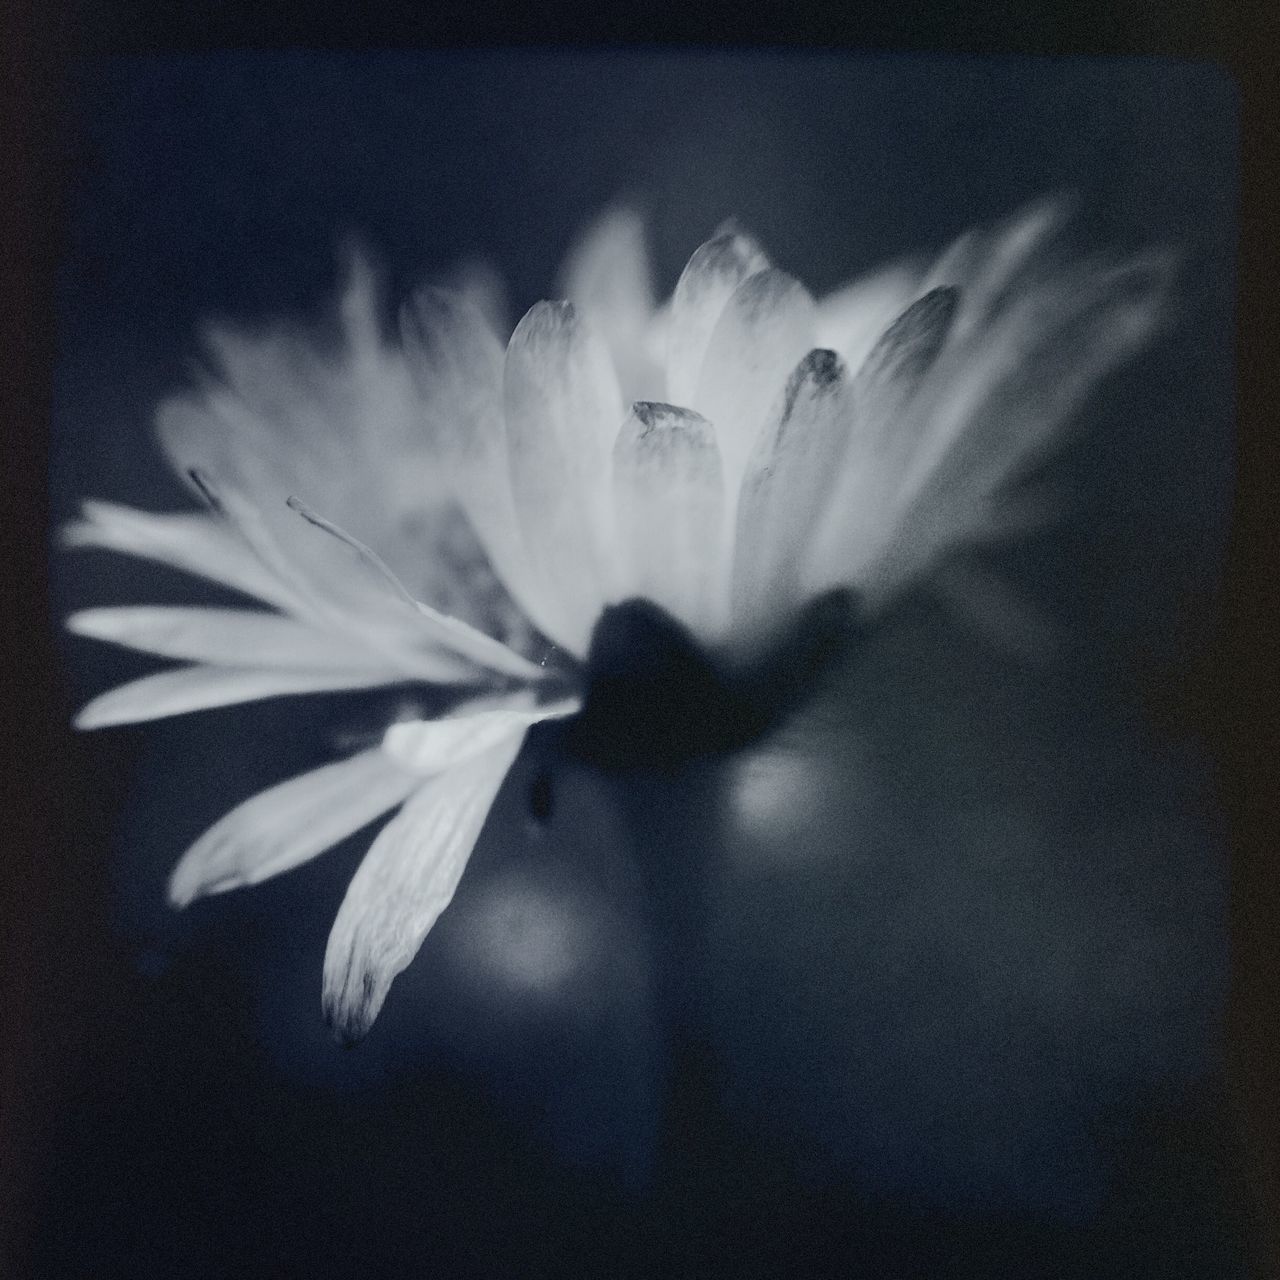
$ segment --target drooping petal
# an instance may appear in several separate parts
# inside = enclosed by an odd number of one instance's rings
[[[748,457],[770,411],[797,362],[813,347],[814,302],[802,285],[786,273],[770,268],[751,275],[734,291],[726,303],[708,343],[692,405],[714,424],[731,505],[736,504],[737,488]]]
[[[255,884],[305,863],[401,803],[421,783],[419,778],[401,768],[378,747],[300,775],[261,792],[234,808],[194,843],[178,863],[170,877],[168,895],[172,906],[184,907],[197,898]]]
[[[724,524],[725,492],[720,456],[712,426],[697,413],[670,405],[638,402],[621,428],[614,450],[613,489],[619,544],[618,599],[641,595],[659,604],[704,637],[722,624],[726,605],[727,551]]]
[[[741,489],[733,551],[733,608],[735,628],[752,630],[780,619],[800,602],[799,566],[813,528],[842,468],[851,428],[853,400],[846,366],[833,351],[816,349],[808,353],[793,372],[749,458]]]
[[[378,836],[353,877],[330,934],[324,962],[323,1001],[325,1016],[338,1037],[349,1043],[363,1036],[376,1018],[394,978],[410,963],[431,927],[451,900],[495,798],[524,737],[519,730],[491,749],[427,780]]]
[[[82,610],[67,617],[65,625],[73,634],[98,639],[164,657],[187,661],[242,666],[250,658],[255,666],[289,669],[387,671],[387,666],[378,653],[360,648],[357,644],[282,615],[258,611],[208,607],[120,606]]]
[[[179,714],[286,695],[375,687],[398,682],[388,671],[304,670],[283,670],[197,665],[157,673],[112,689],[90,701],[74,718],[75,727],[84,730],[151,721]]]
[[[573,652],[582,654],[612,578],[612,534],[608,479],[611,451],[623,414],[620,393],[607,349],[568,303],[539,302],[519,323],[508,346],[503,387],[511,486],[524,543],[534,567],[549,586],[566,619],[566,643]]]
[[[83,503],[83,518],[66,526],[61,532],[62,545],[69,548],[97,548],[148,559],[232,588],[260,600],[286,608],[295,603],[294,594],[274,576],[224,522],[202,513],[157,514],[106,501],[88,500]]]
[[[383,738],[383,750],[402,768],[420,777],[433,776],[494,747],[511,735],[541,721],[573,715],[580,707],[580,700],[571,699],[539,707],[504,706],[469,711],[433,720],[406,721],[389,726]]]
[[[608,345],[625,399],[651,398],[662,393],[662,371],[646,349],[646,335],[654,314],[652,274],[642,216],[635,209],[616,207],[607,210],[589,226],[568,254],[557,295],[572,302]]]
[[[696,250],[683,271],[672,296],[667,333],[667,394],[672,402],[686,406],[693,406],[703,364],[713,332],[731,295],[748,277],[769,267],[769,260],[753,238],[741,231],[726,231],[714,237]]]

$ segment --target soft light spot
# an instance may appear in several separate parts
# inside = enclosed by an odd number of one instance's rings
[[[769,842],[779,858],[786,858],[794,851],[789,845],[773,843],[802,831],[814,810],[820,791],[814,776],[816,762],[804,753],[792,750],[771,749],[744,758],[734,766],[727,793],[728,819],[741,833]]]
[[[475,907],[467,928],[466,945],[471,960],[485,973],[517,992],[549,995],[560,991],[584,959],[586,949],[585,926],[580,914],[572,906],[544,889],[520,879],[496,885]]]

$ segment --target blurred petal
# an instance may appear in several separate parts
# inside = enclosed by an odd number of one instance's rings
[[[400,722],[389,727],[383,738],[382,750],[401,767],[421,777],[437,774],[494,747],[509,736],[541,721],[573,715],[580,707],[580,701],[573,699],[541,707],[500,707],[437,719]]]
[[[669,405],[637,402],[621,429],[614,449],[613,488],[619,543],[619,598],[641,596],[654,601],[704,635],[723,621],[727,559],[724,532],[724,486],[719,452],[712,426],[697,413]]]
[[[224,523],[204,513],[156,514],[105,501],[88,500],[83,503],[83,519],[65,526],[61,532],[62,545],[69,548],[99,548],[151,560],[232,588],[263,601],[287,608],[296,603],[296,598]]]
[[[169,882],[169,900],[176,907],[186,906],[195,898],[257,883],[298,866],[325,851],[403,801],[420,784],[420,779],[397,766],[381,749],[376,748],[297,776],[258,794],[236,807],[195,842],[175,867]]]
[[[510,482],[507,441],[503,424],[503,367],[505,352],[487,321],[469,299],[446,290],[430,288],[418,291],[401,312],[401,331],[411,371],[424,402],[429,427],[458,497],[498,577],[524,611],[544,633],[554,636],[564,626],[544,585],[530,565],[517,520]]]
[[[840,560],[840,580],[859,586],[870,603],[881,604],[961,544],[995,536],[1005,485],[1061,442],[1064,427],[1099,380],[1149,341],[1158,324],[1172,268],[1168,255],[1150,252],[1118,265],[1096,264],[1046,278],[1007,303],[993,324],[973,330],[967,341],[951,341],[912,407],[914,446],[902,470],[903,479],[878,508],[874,523],[825,541],[815,562],[830,581]]]
[[[815,320],[815,340],[817,345],[836,351],[850,368],[856,371],[894,318],[899,316],[919,293],[921,272],[914,264],[898,263],[853,281],[818,302]]]
[[[90,701],[75,717],[74,726],[85,730],[148,721],[184,713],[286,695],[375,687],[398,682],[402,678],[384,671],[300,671],[204,666],[188,666],[148,676],[111,690]]]
[[[565,642],[573,652],[581,654],[604,601],[612,570],[612,532],[608,479],[611,451],[624,411],[608,351],[577,314],[572,304],[543,302],[534,306],[518,324],[508,349],[504,385],[511,485],[518,519],[530,560],[552,591],[566,618]]]
[[[330,934],[324,962],[323,1001],[325,1016],[338,1038],[349,1042],[363,1037],[376,1017],[394,978],[410,963],[433,924],[451,900],[495,798],[523,740],[519,730],[495,747],[429,779],[377,837],[353,878]]]
[[[793,372],[753,450],[743,480],[737,516],[733,568],[733,602],[735,627],[774,621],[802,602],[798,569],[813,528],[842,467],[850,434],[853,404],[847,369],[834,351],[816,349],[808,353]]]
[[[65,627],[74,634],[106,641],[169,658],[226,665],[242,665],[248,656],[256,666],[283,668],[332,669],[386,671],[387,665],[376,652],[276,613],[210,607],[122,606],[82,610],[66,618]]]
[[[731,504],[736,504],[738,486],[747,458],[779,394],[798,361],[813,347],[814,302],[803,286],[784,272],[768,268],[749,277],[729,298],[710,338],[692,405],[715,425]]]
[[[379,583],[389,599],[408,609],[417,618],[417,629],[428,648],[428,662],[442,651],[501,674],[530,679],[540,679],[544,673],[540,668],[505,645],[456,618],[449,617],[413,598],[395,575],[372,550],[295,498],[290,498],[289,505],[315,527],[329,535],[336,555],[349,554],[361,572],[368,574]]]
[[[586,231],[570,251],[557,295],[569,299],[608,345],[626,401],[661,394],[662,369],[650,358],[645,339],[655,308],[652,277],[643,217],[633,209],[617,207],[605,211]]]
[[[741,232],[730,231],[718,235],[694,251],[673,292],[667,335],[667,394],[671,401],[686,406],[693,404],[704,360],[713,332],[730,297],[743,281],[770,266],[767,257],[753,238]]]
[[[930,270],[923,286],[925,290],[944,285],[960,286],[965,305],[956,320],[956,336],[965,336],[976,326],[989,323],[1008,300],[1016,295],[1016,286],[1028,283],[1025,276],[1043,259],[1043,251],[1064,224],[1071,210],[1071,201],[1057,195],[1031,202],[989,231],[973,230],[960,237]]]
[[[204,336],[211,363],[196,386],[168,399],[157,411],[156,428],[162,446],[179,475],[197,469],[224,490],[235,489],[258,509],[296,575],[316,578],[302,533],[281,506],[289,493],[302,493],[379,551],[422,598],[433,598],[433,585],[450,567],[433,546],[434,513],[445,499],[423,415],[403,353],[384,338],[376,275],[361,255],[350,254],[337,309],[337,334],[280,323],[251,330],[212,326]]]

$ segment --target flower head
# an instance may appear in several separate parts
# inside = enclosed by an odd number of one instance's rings
[[[422,289],[402,310],[399,342],[382,332],[372,272],[353,257],[340,307],[340,341],[327,344],[283,330],[208,333],[212,369],[158,410],[163,450],[206,505],[203,512],[160,515],[91,500],[63,539],[160,562],[242,592],[255,608],[108,607],[72,614],[69,629],[185,663],[102,694],[80,712],[81,728],[120,724],[281,695],[415,683],[448,693],[444,715],[389,724],[380,743],[271,788],[233,809],[185,853],[169,882],[175,906],[294,868],[393,809],[353,878],[330,935],[324,966],[324,1007],[340,1037],[362,1035],[454,892],[497,792],[532,723],[576,717],[604,662],[615,691],[651,637],[678,634],[682,659],[746,663],[780,651],[781,638],[833,591],[851,590],[869,619],[958,548],[1011,527],[1010,481],[1058,440],[1083,396],[1152,334],[1169,271],[1162,255],[1079,262],[1056,247],[1063,210],[1052,201],[963,239],[929,268],[899,264],[817,301],[743,230],[728,224],[695,252],[665,304],[655,304],[640,219],[626,210],[609,211],[580,242],[565,270],[562,301],[537,303],[505,342],[478,288]],[[625,618],[633,649],[609,654],[605,618]]]

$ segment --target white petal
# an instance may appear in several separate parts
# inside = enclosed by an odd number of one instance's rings
[[[68,548],[100,548],[159,562],[168,566],[219,583],[269,603],[289,608],[295,597],[224,523],[205,513],[157,514],[103,501],[88,500],[83,503],[83,518],[61,530],[61,543]]]
[[[75,727],[85,730],[154,720],[184,713],[286,695],[375,687],[397,682],[385,671],[294,671],[228,667],[188,666],[148,676],[111,690],[90,701],[75,717]]]
[[[926,291],[936,286],[960,285],[964,305],[956,321],[956,337],[965,337],[973,328],[989,323],[1004,303],[1017,296],[1018,287],[1029,285],[1028,272],[1040,261],[1044,247],[1062,227],[1070,212],[1070,202],[1060,196],[1034,201],[991,230],[968,232],[946,251],[930,271],[922,288]]]
[[[398,767],[382,750],[375,748],[293,778],[250,798],[227,814],[194,843],[174,868],[168,890],[171,905],[182,908],[198,897],[254,884],[296,867],[322,853],[400,803],[419,785],[420,779]]]
[[[487,321],[469,299],[445,290],[427,288],[417,292],[401,312],[401,332],[410,365],[442,463],[496,574],[530,619],[547,635],[559,639],[565,623],[546,587],[528,561],[511,491],[507,441],[503,424],[503,368],[505,352]]]
[[[753,238],[741,232],[728,231],[716,236],[698,248],[688,262],[673,292],[667,335],[667,394],[671,401],[687,406],[693,404],[703,363],[712,334],[730,297],[743,281],[769,266],[768,259]]]
[[[920,291],[921,272],[914,264],[898,263],[856,280],[818,301],[815,323],[815,340],[818,346],[836,351],[852,371],[858,368],[886,329],[906,308]]]
[[[395,575],[372,550],[295,498],[291,498],[288,504],[314,526],[329,536],[335,554],[349,553],[360,570],[368,574],[382,586],[390,601],[407,608],[415,616],[422,639],[429,647],[428,658],[451,654],[501,674],[536,680],[544,676],[543,670],[505,645],[456,618],[449,617],[413,598]]]
[[[460,714],[435,720],[420,720],[397,723],[387,729],[382,742],[383,751],[402,768],[422,777],[437,774],[490,749],[513,733],[545,720],[573,715],[580,707],[580,702],[575,699],[540,707],[500,707]]]
[[[844,464],[854,405],[846,366],[833,351],[814,349],[795,368],[752,452],[743,480],[737,515],[733,568],[733,607],[736,634],[772,624],[800,602],[799,566],[815,524]]]
[[[1147,343],[1158,323],[1171,265],[1164,255],[1148,253],[1115,267],[1090,266],[1046,279],[1005,304],[993,324],[974,330],[968,341],[950,343],[911,410],[923,425],[903,479],[877,526],[845,545],[844,579],[860,587],[869,604],[879,604],[916,579],[958,545],[992,535],[991,518],[1004,486],[1062,440],[1063,428],[1088,394],[1109,371]]]
[[[72,633],[175,659],[240,666],[250,657],[255,666],[291,669],[328,670],[389,671],[379,654],[283,615],[264,612],[221,608],[152,606],[121,606],[83,610],[69,616],[64,624]],[[391,679],[399,678],[392,669]]]
[[[353,877],[330,934],[324,962],[323,1003],[326,1017],[338,1037],[350,1042],[365,1035],[378,1013],[393,980],[413,959],[428,931],[451,900],[495,798],[523,739],[519,731],[488,751],[428,780],[378,836]]]
[[[955,311],[955,290],[938,287],[913,303],[883,334],[854,377],[850,391],[852,420],[845,460],[816,526],[806,556],[807,563],[825,566],[826,577],[817,586],[851,583],[857,556],[866,553],[892,531],[910,468],[919,452],[930,420],[924,411],[908,412],[947,340]]]
[[[722,625],[726,609],[727,552],[724,533],[724,482],[715,434],[709,422],[694,412],[669,405],[638,402],[622,426],[614,450],[613,487],[619,542],[618,597],[643,596],[661,605],[704,637]]]
[[[661,393],[662,372],[650,357],[645,341],[655,305],[643,217],[633,209],[616,207],[606,211],[591,224],[569,253],[557,295],[569,299],[609,346],[625,399],[651,398]]]
[[[613,556],[608,477],[612,446],[624,414],[614,371],[605,345],[577,315],[572,304],[543,302],[534,306],[518,324],[508,348],[504,380],[506,425],[512,490],[520,526],[530,558],[564,611],[570,650],[582,654],[606,596]]]
[[[813,347],[814,303],[805,288],[784,272],[770,269],[751,275],[728,299],[708,345],[692,406],[713,422],[724,463],[727,490],[736,506],[737,488],[748,456],[773,405],[798,361]]]
[[[432,545],[433,512],[445,498],[432,463],[431,443],[403,353],[384,340],[373,271],[357,257],[351,261],[339,308],[340,340],[279,324],[248,333],[213,327],[205,337],[213,362],[196,387],[166,401],[157,412],[156,431],[171,462],[183,476],[195,468],[213,479],[221,490],[236,489],[259,510],[292,567],[306,579],[316,578],[301,531],[281,508],[289,493],[301,493],[378,550],[420,595],[430,599],[430,581],[439,577],[444,564]],[[318,583],[327,597],[344,584]]]

